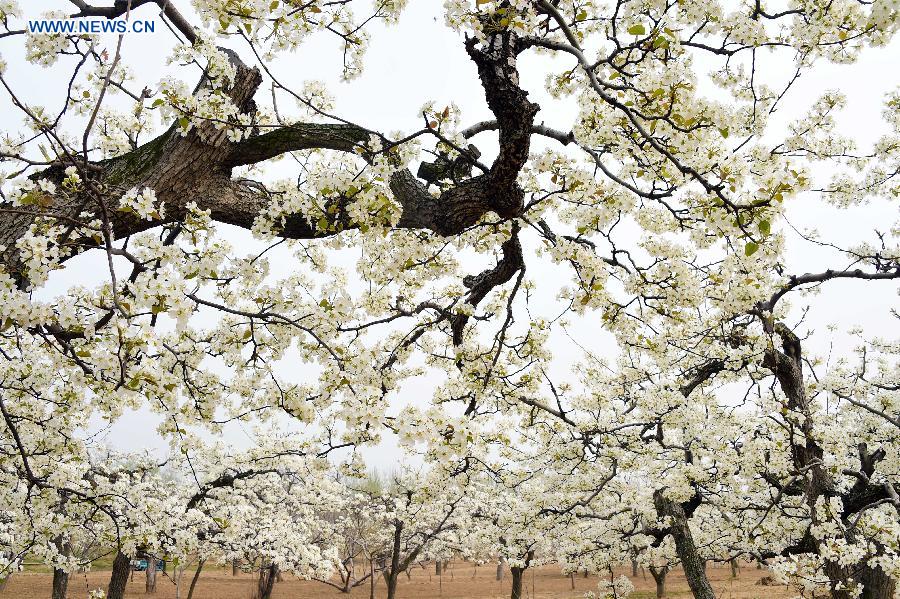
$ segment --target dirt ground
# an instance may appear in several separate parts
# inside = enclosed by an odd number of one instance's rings
[[[434,575],[434,566],[414,569],[410,579],[402,575],[398,591],[399,599],[505,599],[510,593],[510,579],[508,571],[501,582],[495,581],[495,567],[490,565],[475,568],[471,563],[455,562],[441,578]],[[708,572],[719,597],[723,599],[778,599],[793,596],[785,587],[762,586],[754,584],[767,572],[748,565],[742,568],[738,579],[732,581],[729,568],[710,566]],[[546,566],[526,572],[524,596],[535,599],[567,599],[582,598],[587,591],[596,591],[598,579],[576,577],[573,591],[569,577],[561,575],[557,567]],[[250,574],[231,575],[230,569],[204,569],[193,599],[250,599],[254,581]],[[50,597],[51,575],[25,572],[14,576],[0,595],[0,599],[46,599]],[[273,599],[308,599],[349,597],[324,584],[286,578],[275,586]],[[73,576],[69,584],[68,599],[86,599],[89,589],[106,588],[109,573],[101,570]],[[682,572],[676,569],[667,576],[667,598],[691,598]],[[636,588],[633,599],[655,598],[655,584],[648,572],[645,578],[640,575],[632,581]],[[175,585],[169,577],[159,577],[155,599],[175,599]],[[129,599],[145,598],[143,573],[135,573],[126,593]],[[355,589],[350,596],[354,599],[368,598],[368,585]],[[180,596],[185,599],[192,572],[186,572]],[[385,592],[383,580],[376,587],[376,597],[384,598]],[[615,575],[630,573],[623,569]]]

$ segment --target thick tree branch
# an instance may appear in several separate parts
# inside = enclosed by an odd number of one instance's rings
[[[197,39],[196,31],[174,5],[174,0],[129,0],[115,0],[112,7],[99,7],[88,4],[85,0],[70,0],[80,11],[71,15],[72,18],[87,17],[101,17],[109,19],[115,19],[146,4],[155,4],[159,6],[163,14],[185,37],[190,44],[194,44]]]

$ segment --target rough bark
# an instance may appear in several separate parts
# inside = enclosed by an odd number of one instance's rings
[[[863,567],[857,578],[863,586],[862,599],[895,599],[896,587],[896,581],[892,579],[879,568]]]
[[[802,490],[814,524],[828,518],[819,515],[816,506],[818,499],[837,496],[836,484],[825,463],[823,449],[818,445],[812,404],[806,392],[803,370],[802,346],[800,339],[783,323],[766,324],[768,332],[781,341],[781,348],[771,345],[764,358],[763,365],[773,372],[787,400],[787,409],[802,415],[799,433],[792,441],[792,450],[795,467],[807,473]],[[853,587],[860,584],[863,588],[861,596],[865,599],[883,599],[892,597],[897,583],[879,568],[863,563],[847,566],[831,561],[826,561],[823,569],[829,580],[831,596],[835,599],[850,599],[853,595]],[[882,485],[874,485],[861,479],[842,497],[844,508],[842,516],[845,522],[867,506],[887,496],[887,492]],[[884,456],[877,452],[872,455],[863,443],[859,447],[861,470],[867,478],[874,474],[876,463]],[[799,553],[811,550],[820,551],[821,542],[808,534],[795,550]],[[856,540],[852,527],[848,527],[845,535],[848,543]]]
[[[364,146],[375,133],[354,125],[297,123],[234,144],[210,122],[182,136],[174,125],[165,133],[122,156],[89,165],[83,197],[64,205],[60,200],[40,208],[32,207],[19,214],[6,210],[0,223],[0,244],[6,247],[0,263],[25,285],[15,243],[41,215],[52,215],[63,222],[92,220],[108,212],[115,240],[183,218],[189,201],[210,212],[214,220],[249,229],[263,208],[270,204],[270,195],[256,183],[232,178],[232,168],[266,160],[290,151],[318,148],[365,155]],[[500,144],[499,154],[487,172],[459,182],[434,197],[408,169],[395,173],[388,184],[402,209],[398,228],[426,229],[443,236],[457,235],[491,211],[506,219],[521,214],[525,194],[515,181],[528,156],[534,119],[539,107],[528,101],[526,93],[519,87],[516,57],[524,48],[514,34],[493,35],[483,46],[470,39],[465,47],[477,67],[489,107],[495,114]],[[122,194],[131,188],[153,188],[159,202],[165,203],[165,221],[149,221],[115,209]],[[259,70],[245,66],[233,52],[228,51],[237,72],[227,94],[244,113],[255,112],[253,97],[262,80]],[[326,228],[321,229],[302,215],[287,218],[280,233],[285,237],[309,239],[331,235],[357,224],[347,221],[343,210],[338,210]],[[72,255],[100,243],[94,236],[64,240]],[[44,170],[34,176],[60,183],[65,164]]]
[[[51,595],[52,599],[66,599],[69,579],[69,573],[62,569],[54,568],[53,572],[52,587]]]
[[[438,577],[442,575],[442,562],[439,558],[435,563],[435,573]]]
[[[130,558],[120,551],[118,551],[114,559],[112,566],[112,570],[106,596],[109,599],[124,599],[128,578],[131,568]]]
[[[683,505],[666,497],[660,489],[654,493],[654,504],[659,517],[667,517],[671,520],[668,531],[672,536],[676,546],[676,550],[683,567],[687,581],[695,599],[715,599],[716,596],[710,584],[705,571],[705,561],[701,557],[694,541],[685,509]]]
[[[148,564],[146,569],[145,592],[148,594],[156,594],[157,570],[157,558],[153,555],[147,555]]]
[[[505,560],[502,558],[497,562],[496,573],[496,581],[502,581],[504,574],[504,564]]]
[[[510,567],[512,581],[510,599],[522,599],[523,581],[525,568],[519,567]]]
[[[738,563],[736,559],[732,558],[729,562],[730,568],[731,578],[734,579],[738,578],[739,568]]]
[[[658,517],[670,520],[668,526],[663,530],[651,531],[660,542],[667,534],[672,536],[676,546],[676,552],[682,564],[687,580],[695,599],[714,599],[715,595],[706,573],[706,562],[700,555],[692,536],[689,519],[693,512],[702,503],[702,498],[697,490],[690,501],[683,504],[674,501],[666,497],[662,489],[657,489],[652,496]],[[713,359],[700,366],[680,389],[681,394],[687,399],[693,391],[721,371],[725,366],[721,360]],[[689,463],[693,459],[690,452],[686,452],[686,459]]]

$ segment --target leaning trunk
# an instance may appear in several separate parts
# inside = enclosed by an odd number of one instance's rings
[[[705,561],[701,558],[693,538],[687,515],[682,504],[665,497],[661,491],[657,490],[654,494],[654,503],[659,517],[668,517],[672,520],[669,531],[675,542],[677,554],[682,564],[687,581],[695,599],[716,599],[716,595],[710,584],[705,571]]]
[[[351,590],[353,581],[354,563],[352,557],[345,562],[345,572],[340,572],[342,583],[341,593],[349,594]]]
[[[188,593],[187,599],[192,599],[198,581],[204,564],[205,560],[201,559],[199,561],[191,582]]]
[[[124,599],[130,568],[130,559],[120,551],[117,553],[112,566],[112,570],[106,598],[109,599]]]
[[[66,571],[55,567],[53,571],[52,590],[52,599],[66,599],[67,590],[69,579],[69,573]]]

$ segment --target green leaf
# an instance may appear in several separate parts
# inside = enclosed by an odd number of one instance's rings
[[[587,20],[588,16],[587,11],[583,10],[577,14],[576,17],[576,21],[583,21]]]
[[[758,243],[750,241],[746,243],[745,248],[745,255],[749,257],[753,255],[759,248]]]
[[[758,223],[758,228],[760,232],[763,236],[768,236],[771,231],[771,224],[769,220],[763,220]]]
[[[157,98],[152,104],[152,107],[157,107],[163,104],[164,102],[165,101],[161,98]]]
[[[723,138],[728,138],[729,136],[729,128],[725,127],[723,128],[719,128],[719,131]]]
[[[186,117],[180,117],[178,120],[179,125],[182,129],[187,130],[189,126],[190,122],[190,120]]]
[[[643,35],[647,32],[643,24],[637,24],[627,28],[627,32],[633,35]]]

